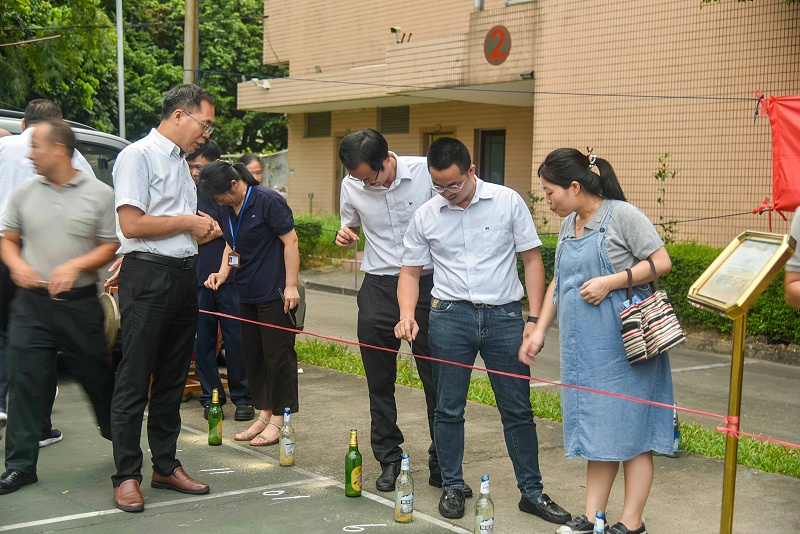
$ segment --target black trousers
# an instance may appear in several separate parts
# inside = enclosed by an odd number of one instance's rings
[[[162,475],[169,475],[182,464],[176,459],[176,445],[181,426],[180,405],[190,363],[198,312],[196,272],[193,268],[183,269],[145,261],[128,256],[124,259],[119,278],[119,288],[122,346],[122,358],[117,369],[116,382],[111,408],[114,457],[117,471],[112,480],[115,488],[129,478],[141,482],[142,453],[140,444],[143,417],[150,387],[150,403],[147,430],[154,471]]]
[[[361,347],[361,354],[366,374],[370,399],[371,427],[371,445],[375,458],[382,464],[399,462],[402,454],[403,435],[397,424],[397,406],[395,400],[395,383],[397,372],[396,353],[402,344],[393,333],[400,316],[397,294],[398,276],[378,276],[366,274],[358,295],[358,338],[360,343],[391,349],[387,351]],[[426,397],[427,419],[431,441],[429,449],[429,468],[433,473],[439,470],[434,440],[434,414],[436,406],[436,392],[432,377],[432,365],[430,360],[415,358]],[[413,344],[413,353],[425,356],[430,355],[428,344],[428,320],[433,279],[432,274],[421,277],[415,317],[420,329],[417,337]]]
[[[82,385],[92,403],[102,435],[111,440],[110,406],[114,385],[114,376],[108,360],[103,325],[103,312],[95,296],[73,300],[53,300],[48,296],[25,289],[18,289],[10,311],[8,356],[10,385],[6,456],[6,468],[35,473],[39,450],[38,441],[45,435],[49,422],[47,415],[52,405],[57,363],[57,351],[61,351],[65,367]]]
[[[246,322],[241,322],[242,357],[254,407],[259,410],[270,410],[277,415],[282,415],[284,407],[289,407],[292,413],[299,412],[298,389],[298,366],[297,355],[294,347],[296,335],[290,332]],[[242,318],[283,327],[294,328],[288,315],[284,313],[282,299],[277,299],[269,302],[253,304],[240,302],[240,313]]]

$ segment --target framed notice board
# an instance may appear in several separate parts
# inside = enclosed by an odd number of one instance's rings
[[[729,317],[733,319],[744,314],[773,279],[795,251],[796,243],[795,239],[789,235],[750,231],[745,231],[733,240],[690,288],[687,297],[691,304]]]

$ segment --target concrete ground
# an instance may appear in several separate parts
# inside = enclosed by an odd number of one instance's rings
[[[146,440],[143,435],[145,512],[138,514],[121,513],[114,506],[110,477],[114,470],[110,443],[102,439],[94,427],[88,403],[77,384],[62,380],[53,416],[54,426],[64,432],[64,441],[41,450],[38,471],[40,482],[0,498],[0,532],[45,532],[75,530],[83,532],[132,532],[206,529],[210,531],[283,533],[384,532],[471,532],[473,499],[468,499],[465,519],[447,522],[436,511],[440,490],[428,486],[426,464],[428,440],[423,392],[405,387],[397,388],[399,423],[405,435],[404,450],[409,454],[415,483],[415,521],[404,526],[393,522],[392,494],[377,492],[373,483],[381,470],[368,448],[369,412],[366,379],[304,364],[300,382],[300,412],[292,418],[297,438],[296,467],[278,467],[278,446],[256,448],[232,440],[233,435],[249,425],[233,421],[231,408],[225,421],[223,447],[209,447],[206,443],[207,426],[196,398],[182,405],[183,426],[177,452],[188,473],[212,485],[210,495],[194,496],[149,488],[150,471]],[[719,533],[723,461],[687,454],[678,459],[655,457],[656,476],[645,514],[649,533]],[[519,496],[496,408],[469,402],[466,415],[465,480],[476,489],[482,474],[490,475],[498,533],[518,534],[554,533],[555,526],[517,510]],[[800,435],[798,383],[800,368],[747,360],[743,398],[744,429],[796,442]],[[738,467],[733,532],[793,531],[800,520],[800,479]],[[671,356],[678,404],[724,414],[727,400],[728,356],[676,350]],[[564,458],[561,424],[537,418],[540,460],[546,492],[557,502],[575,514],[583,513],[585,461]],[[306,331],[355,340],[356,299],[344,293],[324,293],[309,286]],[[359,430],[364,466],[364,495],[356,500],[343,496],[343,460],[351,427]],[[552,336],[541,359],[533,368],[533,375],[550,380],[558,380],[557,336]],[[611,523],[619,518],[622,504],[623,475],[619,474],[606,512]],[[708,429],[718,422],[699,418]]]

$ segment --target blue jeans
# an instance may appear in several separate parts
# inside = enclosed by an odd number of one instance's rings
[[[429,341],[432,357],[472,366],[479,351],[488,369],[530,376],[530,368],[519,362],[517,356],[521,344],[524,326],[520,302],[514,302],[500,306],[484,307],[463,301],[443,301],[433,298],[429,320]],[[506,446],[515,472],[518,487],[525,498],[536,499],[543,490],[538,459],[538,440],[531,407],[529,381],[488,373],[501,418]],[[464,489],[462,464],[464,449],[464,413],[471,373],[470,369],[434,361],[433,376],[437,392],[437,405],[435,415],[435,439],[444,487]]]
[[[211,403],[212,389],[219,389],[219,398],[221,406],[226,403],[226,395],[219,374],[216,358],[216,348],[218,325],[222,332],[222,338],[224,343],[229,390],[232,402],[236,405],[252,405],[252,399],[245,372],[242,357],[240,326],[239,321],[199,312],[194,350],[197,373],[203,390],[199,402],[205,407]],[[227,283],[221,285],[216,291],[203,287],[198,288],[198,309],[227,314],[238,317],[240,315],[238,294],[233,283]]]

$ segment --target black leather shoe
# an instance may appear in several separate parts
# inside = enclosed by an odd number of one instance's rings
[[[235,412],[235,421],[247,421],[251,420],[255,418],[255,413],[253,405],[237,405]]]
[[[20,489],[21,487],[38,482],[38,478],[36,473],[28,473],[16,470],[7,470],[0,478],[0,495],[11,493]]]
[[[428,481],[430,486],[438,488],[441,488],[443,483],[440,471],[436,472],[432,471],[430,474],[429,481]],[[469,498],[473,497],[473,490],[469,485],[465,483],[464,486],[464,494],[465,498]]]
[[[564,524],[571,520],[571,514],[554,502],[545,494],[541,494],[535,501],[531,502],[523,496],[518,504],[521,511],[535,515],[549,522],[557,524]]]
[[[382,464],[382,472],[376,481],[376,488],[380,491],[388,492],[389,491],[394,491],[396,479],[399,473],[400,465],[399,463],[390,463],[388,464]]]
[[[464,517],[465,500],[464,491],[460,489],[450,488],[444,488],[438,507],[440,514],[444,517],[452,519],[458,519]]]

